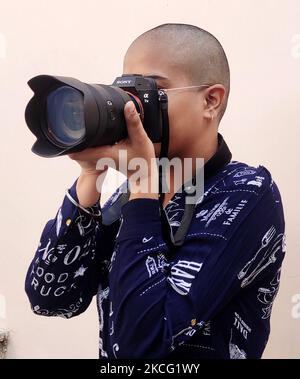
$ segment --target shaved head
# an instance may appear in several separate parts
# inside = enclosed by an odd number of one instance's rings
[[[130,57],[134,51],[133,57],[137,58],[136,52],[139,51],[140,58],[145,60],[150,59],[151,51],[155,53],[156,58],[159,62],[158,54],[164,64],[160,66],[164,69],[167,63],[168,67],[166,69],[176,70],[177,74],[179,73],[186,85],[217,84],[221,84],[225,87],[226,91],[223,103],[218,116],[220,121],[226,109],[228,97],[230,89],[230,74],[229,67],[226,55],[219,41],[210,33],[196,26],[186,24],[168,23],[156,27],[147,31],[135,39],[127,50],[124,61],[124,66],[130,66]]]

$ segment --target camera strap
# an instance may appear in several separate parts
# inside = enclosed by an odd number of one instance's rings
[[[168,106],[168,98],[166,94],[163,90],[159,90],[159,97],[158,99],[161,105],[162,122],[161,139],[161,146],[159,160],[160,162],[162,158],[168,158],[169,144],[169,129]],[[163,171],[163,166],[161,163],[159,166],[159,194],[161,204],[164,198],[164,190],[166,187],[167,183],[165,182],[166,178]]]

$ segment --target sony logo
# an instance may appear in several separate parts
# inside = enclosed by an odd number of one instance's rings
[[[117,84],[129,84],[133,81],[129,80],[119,80],[118,79]]]

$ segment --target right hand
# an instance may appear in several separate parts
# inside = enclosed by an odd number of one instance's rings
[[[79,164],[81,168],[81,172],[77,182],[76,189],[78,199],[81,206],[85,207],[89,207],[93,205],[100,200],[101,193],[98,192],[96,184],[98,178],[100,174],[107,172],[108,166],[103,170],[96,170],[97,159],[95,159],[95,148],[88,148],[80,152],[77,152],[69,154],[68,155],[71,159],[75,161]]]

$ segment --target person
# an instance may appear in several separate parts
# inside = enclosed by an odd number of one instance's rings
[[[171,244],[166,235],[175,235],[183,221],[187,193],[175,187],[174,172],[170,171],[170,187],[161,205],[158,191],[139,191],[137,182],[132,181],[134,170],[129,170],[126,184],[131,183],[129,198],[124,201],[122,184],[101,208],[96,184],[99,174],[107,171],[97,169],[96,163],[100,157],[109,157],[116,161],[119,149],[126,149],[129,159],[140,157],[149,162],[160,154],[160,143],[152,143],[145,131],[138,113],[132,102],[125,103],[124,112],[129,136],[115,145],[90,148],[68,155],[81,166],[81,173],[67,192],[55,217],[46,223],[35,255],[27,271],[25,289],[33,311],[36,315],[71,317],[78,316],[87,309],[95,295],[99,314],[99,358],[214,358],[233,359],[260,358],[268,341],[272,306],[279,287],[281,267],[285,252],[285,222],[280,192],[268,169],[261,165],[255,167],[233,159],[227,144],[217,129],[226,109],[230,87],[230,74],[227,58],[219,41],[210,33],[194,25],[172,23],[160,25],[144,33],[134,40],[126,52],[123,69],[124,74],[139,74],[154,78],[158,87],[167,93],[170,134],[168,158],[204,158],[204,193],[197,201],[183,244]],[[157,182],[159,174],[155,170],[140,178],[141,182]],[[240,141],[247,148],[245,139]]]

